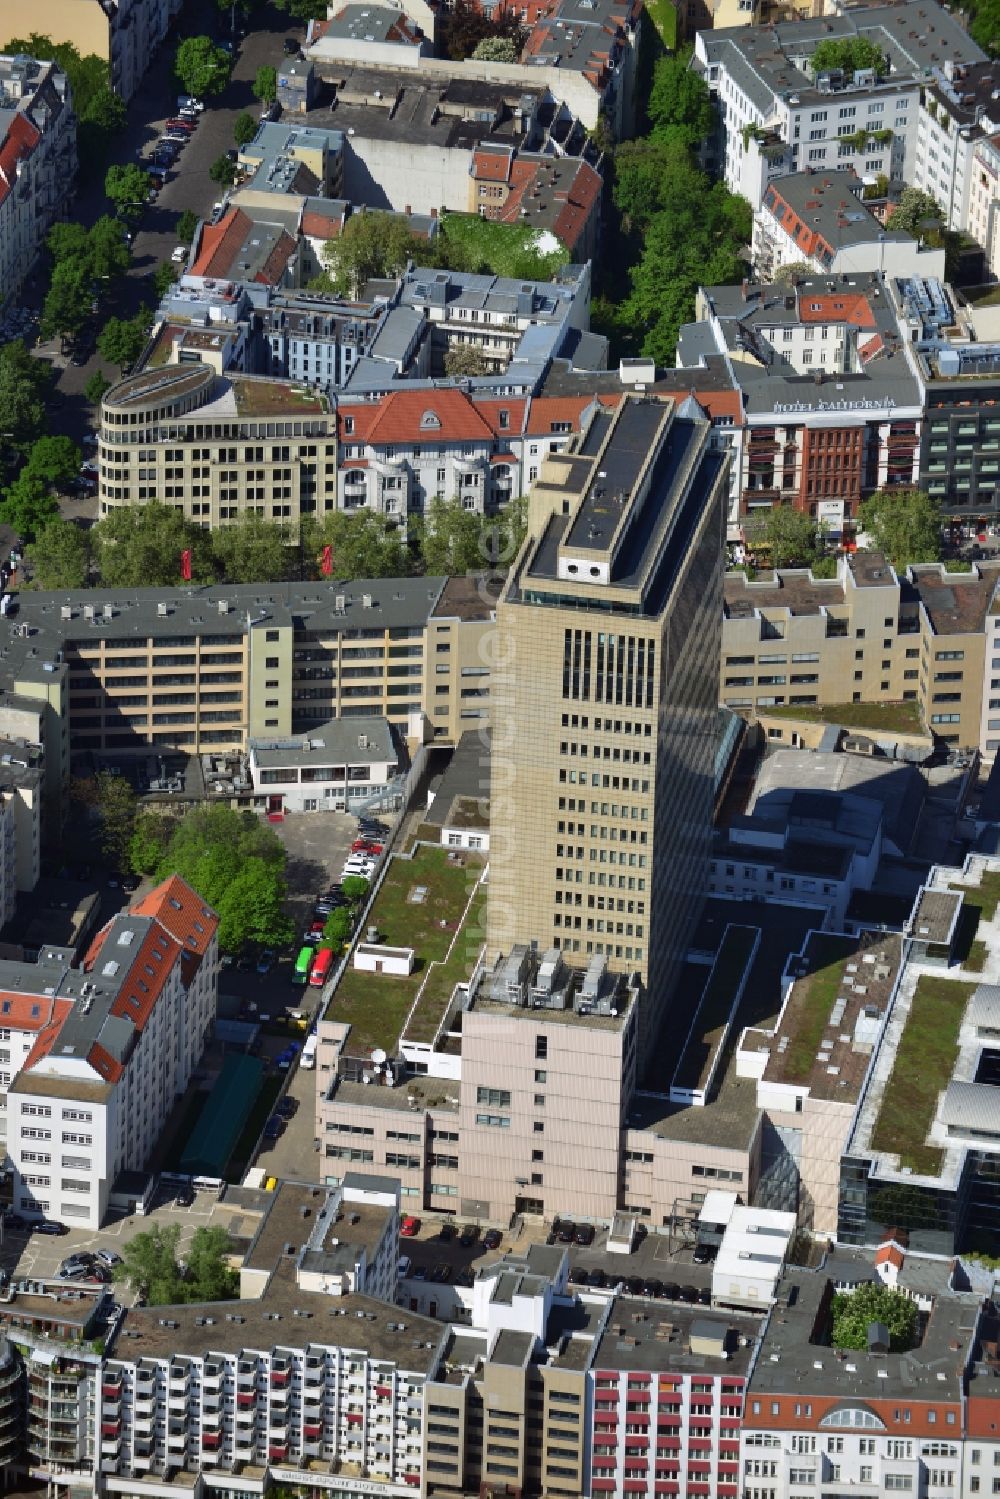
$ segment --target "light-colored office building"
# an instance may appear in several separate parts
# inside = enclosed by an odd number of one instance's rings
[[[18,294],[42,250],[46,233],[62,212],[75,181],[77,167],[76,122],[67,75],[53,62],[21,56],[0,56],[0,309],[7,307]],[[0,16],[0,53],[5,22]]]
[[[494,733],[488,947],[492,959],[526,939],[559,949],[574,963],[602,954],[615,972],[639,972],[646,989],[641,1027],[648,1039],[660,1026],[704,891],[710,833],[717,696],[710,683],[718,648],[726,458],[712,447],[708,422],[680,417],[671,404],[628,398],[613,412],[596,411],[577,445],[548,458],[531,493],[529,538],[511,571],[498,607],[499,653],[506,667],[493,678]]]

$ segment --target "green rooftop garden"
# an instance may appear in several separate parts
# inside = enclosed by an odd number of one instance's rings
[[[440,963],[447,955],[473,891],[473,884],[482,872],[482,860],[467,852],[454,859],[444,847],[421,845],[411,858],[393,858],[366,923],[378,928],[380,944],[414,948],[416,958],[413,973],[405,977],[359,971],[349,965],[331,999],[325,1018],[351,1024],[350,1052],[357,1054],[379,1048],[394,1052],[411,1007],[431,963]],[[419,889],[425,893],[418,902],[412,898]],[[455,945],[463,950],[466,945],[460,941]]]
[[[477,889],[450,952],[444,961],[432,965],[415,1010],[405,1032],[407,1041],[431,1044],[456,984],[467,980],[477,960],[485,939],[487,904],[487,887],[484,883]]]
[[[1000,873],[985,870],[978,885],[968,885],[960,883],[952,884],[949,888],[962,894],[965,906],[973,908],[978,914],[978,920],[989,922],[995,915],[1000,898]]]
[[[900,1164],[919,1174],[933,1175],[941,1168],[942,1149],[925,1144],[939,1095],[951,1079],[958,1052],[958,1035],[966,1006],[975,985],[928,975],[920,975],[871,1137],[871,1148],[900,1156]]]
[[[872,731],[926,734],[916,701],[897,702],[851,703],[824,705],[786,705],[761,710],[761,716],[785,718],[808,722],[829,724]]]
[[[441,232],[450,247],[457,251],[461,261],[471,269],[485,269],[495,275],[528,280],[550,280],[561,266],[570,260],[569,251],[551,235],[524,224],[506,224],[482,218],[478,215],[449,212],[441,215]]]
[[[677,1087],[704,1088],[707,1084],[713,1060],[724,1033],[739,985],[753,952],[758,929],[744,926],[732,926],[727,929],[701,998],[692,1033],[686,1045],[674,1078]]]
[[[806,1081],[814,1064],[840,988],[844,964],[858,948],[854,941],[814,935],[809,942],[806,957],[814,966],[808,974],[796,980],[786,1016],[785,1030],[789,1037],[788,1045],[779,1058],[782,1080],[787,1082]]]

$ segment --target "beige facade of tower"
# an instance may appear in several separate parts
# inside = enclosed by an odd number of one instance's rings
[[[656,1033],[706,887],[717,721],[717,666],[721,629],[723,530],[726,459],[712,447],[709,424],[683,418],[668,404],[629,398],[612,412],[596,412],[574,450],[549,456],[531,495],[530,538],[510,575],[498,609],[499,640],[494,675],[488,954],[491,960],[520,941],[559,947],[571,963],[602,954],[613,971],[638,971],[645,986],[643,1036]]]

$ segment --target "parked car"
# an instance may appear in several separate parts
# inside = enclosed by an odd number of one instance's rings
[[[268,1120],[264,1127],[263,1136],[265,1140],[276,1140],[282,1134],[284,1127],[284,1122],[280,1117],[275,1115]]]
[[[643,1294],[648,1297],[658,1297],[662,1295],[663,1289],[663,1284],[658,1278],[647,1278],[643,1283]]]
[[[457,1231],[455,1225],[449,1221],[441,1224],[438,1237],[442,1242],[450,1242],[455,1239]]]
[[[451,1281],[453,1272],[452,1266],[443,1262],[438,1264],[432,1269],[430,1280],[436,1283],[446,1283]]]
[[[297,1110],[298,1105],[297,1100],[288,1095],[284,1095],[278,1102],[275,1109],[275,1113],[282,1118],[287,1120],[292,1118]]]
[[[426,1281],[428,1272],[425,1265],[417,1265],[412,1268],[411,1278],[416,1281]]]
[[[711,1263],[715,1259],[717,1252],[716,1246],[703,1243],[699,1243],[695,1245],[692,1257],[695,1264],[706,1264]]]
[[[576,1226],[572,1221],[560,1221],[554,1226],[556,1234],[556,1238],[559,1243],[570,1244],[574,1242],[576,1231]]]
[[[675,1300],[679,1299],[679,1293],[680,1289],[677,1283],[667,1282],[663,1284],[661,1294],[664,1299],[671,1300]]]
[[[465,1248],[469,1248],[476,1243],[479,1238],[480,1230],[478,1226],[474,1224],[466,1224],[463,1228],[459,1237],[460,1244]]]
[[[258,974],[265,975],[270,972],[274,964],[276,955],[274,949],[266,948],[261,953],[258,959],[256,967]]]
[[[122,1256],[112,1249],[102,1248],[97,1250],[96,1255],[96,1259],[102,1264],[110,1268],[122,1263]]]
[[[69,1231],[68,1227],[64,1224],[51,1220],[42,1220],[35,1225],[35,1231],[45,1235],[59,1236],[64,1235]]]
[[[688,1303],[696,1303],[698,1300],[699,1293],[697,1288],[689,1285],[683,1285],[679,1288],[678,1299]]]
[[[181,1186],[174,1195],[174,1201],[177,1206],[186,1207],[194,1206],[195,1198],[195,1194],[193,1190],[190,1186]]]
[[[577,1245],[585,1247],[593,1244],[595,1235],[595,1230],[593,1224],[581,1224],[576,1227],[574,1241]]]
[[[400,1226],[400,1233],[402,1237],[416,1237],[419,1232],[421,1224],[421,1220],[417,1217],[412,1215],[407,1215],[402,1218]]]
[[[487,1231],[483,1239],[484,1247],[488,1250],[494,1250],[498,1248],[502,1241],[502,1234],[499,1230],[494,1228]]]
[[[285,56],[296,56],[299,52],[299,43],[294,37],[286,37],[283,41],[283,52]]]
[[[587,1284],[597,1288],[604,1288],[607,1284],[607,1276],[602,1268],[598,1267],[588,1272]]]
[[[178,112],[182,114],[186,110],[191,110],[200,114],[204,109],[204,103],[193,96],[182,95],[177,98]]]
[[[589,1275],[589,1271],[583,1266],[577,1264],[571,1267],[568,1276],[568,1281],[572,1284],[584,1285],[588,1283]]]
[[[72,1280],[83,1279],[88,1273],[90,1268],[86,1263],[76,1262],[76,1263],[64,1265],[60,1267],[57,1273],[57,1278],[61,1280]]]
[[[166,130],[179,130],[189,135],[195,132],[196,126],[195,121],[180,116],[166,120]]]
[[[625,1288],[629,1295],[638,1296],[643,1293],[643,1278],[638,1276],[630,1276],[625,1281]]]

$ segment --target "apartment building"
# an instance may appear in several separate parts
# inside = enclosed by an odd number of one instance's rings
[[[76,179],[76,122],[67,75],[53,62],[21,56],[0,55],[0,310],[15,300],[41,251],[47,231],[60,214]],[[0,18],[0,54],[2,50],[4,21]]]
[[[190,520],[212,530],[251,512],[283,524],[296,536],[302,515],[324,513],[336,508],[336,424],[326,395],[309,387],[243,375],[220,376],[208,362],[196,360],[175,365],[149,366],[115,384],[101,401],[98,448],[100,513],[154,499],[176,504]]]
[[[968,224],[969,233],[983,248],[987,275],[993,278],[1000,278],[1000,132],[975,141],[970,174]]]
[[[7,1156],[13,1168],[15,1205],[20,1213],[98,1229],[104,1218],[115,1182],[122,1172],[142,1169],[173,1106],[198,1063],[215,1013],[218,977],[217,918],[185,883],[174,876],[104,927],[92,943],[80,969],[73,969],[70,949],[44,948],[36,965],[6,960],[0,967],[0,1020],[9,1070],[0,1075],[4,1095]]]
[[[10,41],[31,32],[50,37],[54,42],[73,44],[82,56],[95,55],[108,62],[111,88],[127,102],[133,97],[153,56],[180,10],[180,0],[119,0],[113,5],[97,0],[41,0],[39,5],[26,20],[25,15],[7,6],[0,18],[0,50]]]
[[[790,504],[816,517],[834,537],[852,533],[861,499],[879,489],[914,485],[919,473],[923,394],[887,281],[876,271],[798,278],[790,285],[701,288],[697,304],[699,322],[682,327],[677,350],[677,368],[695,370],[724,356],[742,400],[743,424],[731,433],[738,474],[739,512],[744,525],[775,504]]]
[[[469,210],[491,220],[511,224],[528,222],[533,229],[554,234],[578,264],[593,258],[596,253],[603,185],[597,162],[579,156],[553,157],[537,152],[529,152],[501,143],[484,142],[474,153],[471,166]],[[578,149],[586,151],[588,147],[581,142]]]
[[[959,1493],[972,1452],[963,1439],[964,1372],[982,1314],[982,1297],[957,1290],[945,1263],[906,1258],[898,1286],[915,1302],[921,1314],[917,1346],[906,1352],[890,1351],[882,1330],[870,1330],[867,1348],[837,1353],[827,1340],[834,1294],[848,1294],[876,1279],[870,1260],[838,1252],[817,1272],[786,1270],[782,1313],[767,1322],[747,1384],[741,1438],[742,1494],[788,1499],[810,1485],[879,1493],[906,1492],[923,1499],[936,1493]]]
[[[69,743],[75,751],[141,751],[150,746],[200,755],[301,734],[335,718],[385,718],[405,737],[424,733],[449,743],[488,717],[494,599],[488,580],[425,578],[331,581],[270,589],[255,585],[147,590],[22,594],[17,615],[2,622],[6,653],[1,684],[11,695],[0,708],[0,731],[45,734],[45,806],[63,796],[69,772]],[[29,692],[47,693],[45,711],[36,710]]]
[[[917,124],[917,148],[914,159],[914,185],[929,193],[941,207],[944,224],[955,231],[971,231],[970,215],[976,143],[1000,128],[1000,66],[995,62],[960,62],[948,60],[933,73],[933,80],[923,90]]]
[[[743,26],[697,33],[693,65],[701,72],[717,102],[720,116],[719,167],[730,189],[749,195],[753,209],[759,208],[761,179],[757,154],[749,148],[753,134],[771,133],[786,145],[788,171],[853,169],[859,177],[885,175],[895,182],[913,182],[916,168],[921,87],[947,61],[959,64],[981,64],[986,58],[955,17],[933,0],[921,0],[914,8],[888,4],[842,9],[837,14],[777,22],[764,28]],[[890,66],[884,77],[869,69],[849,74],[834,70],[814,74],[810,59],[820,41],[863,37],[879,47]]]
[[[668,1007],[677,967],[702,897],[707,867],[717,715],[711,665],[717,652],[726,459],[711,446],[709,423],[681,418],[669,403],[628,398],[613,412],[596,411],[577,445],[565,453],[550,455],[532,491],[528,540],[510,573],[498,608],[501,656],[508,663],[531,660],[530,672],[515,667],[493,681],[494,723],[510,725],[505,741],[493,740],[493,776],[512,770],[514,781],[497,779],[491,806],[491,856],[488,946],[491,958],[530,938],[583,962],[602,954],[615,972],[639,972],[647,992],[641,1024],[644,1039],[654,1036]],[[616,615],[623,629],[607,633]]]
[[[913,567],[900,580],[878,552],[856,552],[840,559],[837,580],[817,580],[807,571],[779,571],[770,579],[751,582],[735,572],[726,576],[720,690],[723,704],[740,712],[765,713],[769,708],[893,701],[917,703],[923,724],[946,744],[967,748],[977,746],[982,738],[987,629],[999,572],[993,564],[973,564],[969,574],[948,574],[940,564]]]
[[[818,275],[862,271],[882,271],[887,264],[895,275],[944,276],[944,250],[931,250],[905,232],[889,229],[863,204],[864,182],[852,170],[833,170],[787,174],[767,186],[761,206],[754,215],[752,248],[756,276],[769,284],[780,267],[808,265]]]
[[[41,844],[43,776],[41,751],[33,745],[0,740],[0,926],[5,926],[14,918],[18,893],[33,891],[41,873]]]

